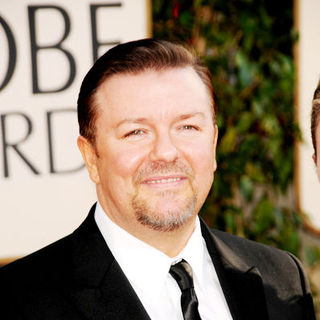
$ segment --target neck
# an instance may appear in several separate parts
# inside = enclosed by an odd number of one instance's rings
[[[110,211],[104,209],[104,211],[112,221],[120,227],[125,230],[133,236],[144,242],[157,249],[165,254],[170,257],[175,257],[183,250],[191,236],[195,228],[196,215],[192,217],[176,230],[168,231],[163,231],[155,230],[148,226],[140,224],[136,219],[132,218],[126,221],[120,220],[116,218],[118,217],[111,214],[110,215]]]

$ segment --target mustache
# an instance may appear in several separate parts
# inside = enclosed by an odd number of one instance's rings
[[[189,178],[193,178],[193,172],[192,168],[184,163],[180,160],[176,160],[171,162],[161,161],[151,162],[146,164],[139,168],[134,178],[134,183],[139,184],[147,178],[151,176],[160,175],[171,174],[175,174],[179,175],[179,174],[187,176]]]

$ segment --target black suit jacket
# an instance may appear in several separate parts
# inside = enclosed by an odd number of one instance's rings
[[[94,220],[94,206],[91,210],[88,217],[74,233],[28,256],[0,269],[0,318],[4,320],[58,320],[62,319],[69,320],[82,319],[95,320],[112,319],[127,320],[138,319],[145,320],[150,319],[142,305],[104,240]],[[210,229],[201,221],[202,232],[222,286],[233,319],[252,320],[290,320],[315,319],[312,300],[307,280],[297,259],[288,253],[219,231]]]

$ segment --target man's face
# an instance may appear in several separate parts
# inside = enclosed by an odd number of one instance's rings
[[[216,167],[215,156],[217,129],[213,122],[211,103],[206,87],[192,68],[177,68],[161,71],[150,70],[134,75],[124,74],[112,76],[99,87],[95,99],[99,114],[96,123],[96,148],[86,148],[88,154],[84,156],[92,180],[96,183],[98,198],[104,210],[114,222],[127,230],[143,225],[156,230],[165,231],[175,230],[197,215],[210,189]]]

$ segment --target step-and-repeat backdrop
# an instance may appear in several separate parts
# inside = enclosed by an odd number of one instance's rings
[[[94,186],[89,179],[76,144],[78,129],[76,114],[76,104],[77,96],[82,79],[95,59],[111,47],[119,43],[148,36],[150,4],[147,0],[52,0],[48,1],[20,0],[11,0],[0,2],[0,260],[25,255],[73,231],[81,222],[96,199]]]

